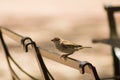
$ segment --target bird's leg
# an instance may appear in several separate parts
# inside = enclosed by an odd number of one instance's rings
[[[69,54],[64,54],[60,56],[63,57],[66,61],[66,58],[70,55],[74,53],[67,53]]]

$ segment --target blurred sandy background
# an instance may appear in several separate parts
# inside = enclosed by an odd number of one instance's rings
[[[51,51],[58,52],[55,48],[53,44],[50,40],[55,36],[59,36],[63,38],[74,42],[85,46],[90,46],[94,48],[90,49],[85,49],[77,52],[73,55],[69,56],[82,61],[88,61],[93,64],[96,68],[100,77],[108,77],[113,75],[113,65],[111,51],[110,52],[111,47],[107,45],[101,44],[95,44],[91,43],[92,39],[97,38],[101,39],[110,37],[109,36],[109,30],[108,26],[107,15],[104,9],[104,5],[108,3],[116,6],[120,5],[119,0],[89,0],[91,1],[85,0],[22,0],[24,1],[18,0],[0,0],[0,26],[6,27],[22,35],[31,37],[34,41],[43,48],[48,50]],[[33,54],[27,54],[26,55],[21,46],[19,49],[19,45],[15,42],[6,37],[6,40],[8,44],[11,51],[12,55],[21,66],[31,74],[38,78],[40,77],[40,73],[34,58]],[[86,80],[82,78],[85,77],[79,73],[80,72],[71,68],[55,62],[48,59],[44,58],[47,66],[50,71],[55,78],[57,80]],[[4,52],[1,46],[0,47],[0,80],[11,80],[11,79],[8,67],[5,59]],[[15,68],[21,77],[22,75],[22,80],[29,80],[29,78],[28,78],[21,73]],[[120,22],[120,15],[118,14],[114,14],[117,19],[117,23],[118,23]],[[117,26],[118,32],[120,30]],[[118,26],[119,24],[116,25]]]

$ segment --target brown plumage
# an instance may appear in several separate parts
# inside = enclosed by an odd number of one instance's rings
[[[92,48],[90,47],[84,47],[81,45],[79,45],[67,40],[64,40],[58,37],[56,37],[50,41],[53,41],[57,49],[62,52],[66,53],[68,54],[63,54],[61,57],[65,58],[77,51],[84,48]]]

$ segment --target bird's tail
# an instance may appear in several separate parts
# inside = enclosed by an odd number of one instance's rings
[[[93,48],[91,47],[89,47],[85,46],[86,47],[80,47],[79,49],[89,48]]]
[[[93,48],[91,47],[82,47],[85,48]]]

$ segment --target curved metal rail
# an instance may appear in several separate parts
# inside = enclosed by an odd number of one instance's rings
[[[3,34],[4,34],[16,41],[20,43],[22,43],[22,44],[26,51],[30,50],[28,48],[29,45],[31,45],[35,52],[35,55],[38,62],[38,64],[40,68],[42,75],[43,73],[43,78],[41,79],[46,80],[54,80],[54,79],[50,73],[45,65],[44,60],[43,61],[42,56],[46,57],[47,58],[57,62],[73,68],[79,70],[82,74],[87,73],[91,75],[92,79],[93,80],[100,80],[99,76],[98,75],[95,67],[90,63],[86,61],[79,61],[75,59],[69,57],[65,60],[59,57],[61,56],[58,54],[52,53],[47,51],[43,49],[38,47],[34,41],[32,41],[32,39],[28,37],[24,37],[6,28],[0,27],[1,36]],[[10,72],[14,74],[14,72],[12,71]],[[13,80],[14,80],[14,76],[12,75],[13,76]],[[11,67],[10,70],[12,70]],[[35,80],[37,79],[32,79]],[[3,45],[4,47],[4,44]]]

